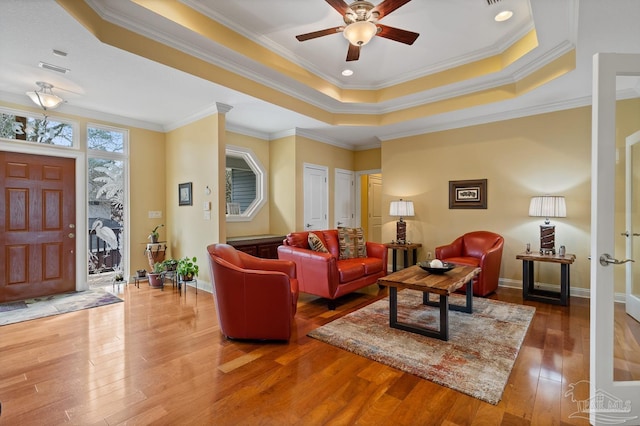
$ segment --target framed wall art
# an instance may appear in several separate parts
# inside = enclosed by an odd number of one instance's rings
[[[193,204],[192,197],[192,181],[187,183],[183,183],[179,184],[179,206],[184,206],[189,205],[189,206]]]
[[[467,180],[449,181],[449,209],[487,209],[487,179],[479,179],[475,180]]]

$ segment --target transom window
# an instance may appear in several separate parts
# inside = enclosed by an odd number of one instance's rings
[[[0,138],[50,145],[66,147],[70,147],[74,146],[74,124],[58,118],[54,119],[45,115],[39,117],[20,111],[16,111],[0,108]]]

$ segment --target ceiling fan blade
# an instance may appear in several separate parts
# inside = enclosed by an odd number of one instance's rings
[[[335,27],[317,31],[309,33],[298,35],[296,37],[300,42],[320,37],[337,33],[342,31],[345,28],[341,26],[339,27]]]
[[[342,0],[324,0],[330,5],[343,16],[344,16],[349,8],[349,5]]]
[[[385,0],[372,9],[372,12],[378,12],[379,14],[378,19],[382,19],[385,16],[391,13],[402,6],[411,1],[412,0]]]
[[[346,61],[355,61],[359,59],[360,51],[360,46],[349,43],[348,51]]]
[[[420,33],[417,33],[405,30],[387,26],[378,23],[377,25],[381,30],[377,33],[377,37],[378,36],[390,39],[399,42],[410,45],[412,45],[418,37]]]

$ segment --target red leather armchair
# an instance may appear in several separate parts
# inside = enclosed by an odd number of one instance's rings
[[[219,323],[222,332],[226,337],[234,339],[285,340],[290,338],[293,318],[296,312],[298,297],[298,284],[294,262],[282,260],[257,258],[240,251],[227,244],[212,244],[207,247],[213,285],[213,295],[216,305]]]
[[[503,236],[487,231],[475,231],[463,235],[448,245],[436,247],[435,254],[437,259],[448,262],[480,267],[481,271],[473,283],[473,296],[485,296],[495,291],[498,287],[499,275],[504,242]]]

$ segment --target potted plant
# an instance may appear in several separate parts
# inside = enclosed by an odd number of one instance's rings
[[[159,234],[158,230],[157,232],[158,228],[165,226],[162,224],[160,224],[153,229],[149,235],[148,238],[151,242],[152,243],[157,243],[159,239]]]
[[[188,258],[190,257],[184,257],[178,261],[177,268],[176,270],[179,275],[183,281],[192,281],[194,277],[198,275],[199,267],[196,262],[197,262],[197,257]]]
[[[178,260],[170,258],[171,259],[167,259],[162,262],[164,266],[166,271],[174,271],[177,269],[178,261]]]
[[[158,288],[159,287],[163,287],[164,284],[163,275],[165,272],[165,268],[162,262],[156,262],[152,271],[148,273],[149,281],[150,286]]]

